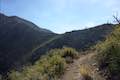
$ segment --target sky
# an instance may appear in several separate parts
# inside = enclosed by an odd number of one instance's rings
[[[0,0],[0,12],[5,14],[6,15],[11,16],[15,15],[28,20],[34,23],[39,26],[39,27],[48,29],[56,33],[62,33],[70,31],[75,30],[83,29],[91,27],[105,23],[109,22],[113,22],[113,20],[114,20],[112,16],[115,15],[119,15],[120,13],[120,0]]]

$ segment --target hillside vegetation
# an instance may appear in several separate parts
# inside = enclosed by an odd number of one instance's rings
[[[109,35],[113,29],[113,26],[115,25],[111,24],[102,24],[104,25],[100,25],[95,27],[82,30],[78,30],[70,32],[67,32],[63,34],[57,35],[57,38],[54,39],[49,42],[43,46],[41,47],[37,47],[39,48],[34,51],[34,56],[33,54],[32,58],[35,58],[31,60],[35,60],[34,59],[36,60],[39,59],[40,55],[40,53],[43,54],[41,53],[46,53],[44,52],[51,50],[49,49],[59,48],[63,48],[61,47],[66,46],[74,48],[78,50],[79,51],[87,50],[87,49],[96,44],[98,44],[96,43],[105,39],[107,35]]]
[[[76,50],[80,51],[84,51],[88,49],[94,45],[96,45],[98,54],[97,60],[98,60],[99,67],[103,74],[103,76],[105,76],[107,80],[119,80],[120,76],[120,24],[115,27],[113,27],[117,25],[112,24],[106,24],[100,25],[95,27],[82,30],[78,30],[64,33],[65,34],[56,34],[48,30],[41,28],[40,28],[31,22],[28,21],[23,19],[16,16],[13,16],[9,17],[2,14],[0,14],[0,79],[4,78],[8,78],[8,80],[58,80],[65,70],[68,65],[69,64],[74,62],[73,60],[78,58],[79,56],[78,52]],[[87,77],[89,77],[87,71],[92,72],[83,66],[83,68],[81,68],[81,75],[83,75]],[[87,60],[86,63],[88,62],[87,57],[83,57],[86,58],[83,60]],[[81,60],[82,59],[81,57],[80,62],[84,62],[85,61]],[[67,48],[69,47],[74,47],[72,48]],[[98,44],[96,43],[101,42]],[[63,47],[66,46],[68,47]]]
[[[85,50],[96,44],[98,42],[104,40],[107,35],[110,34],[113,29],[114,24],[106,24],[100,25],[95,27],[82,30],[78,30],[64,33],[65,34],[58,34],[54,33],[49,30],[45,29],[39,27],[33,23],[24,19],[20,18],[16,16],[7,16],[3,14],[0,13],[0,66],[0,74],[5,75],[6,75],[7,72],[14,68],[19,69],[23,66],[29,64],[36,62],[38,59],[48,51],[52,49],[58,48],[62,48],[63,46],[72,47],[78,50]]]
[[[105,77],[106,76],[107,76],[107,80],[119,80],[120,78],[120,25],[118,25],[115,29],[111,34],[112,35],[109,35],[105,41],[100,43],[101,44],[97,45],[97,49],[99,54],[98,56],[99,60],[98,58],[99,62],[100,68],[103,72]]]
[[[2,74],[9,70],[9,69],[13,68],[20,67],[20,65],[22,65],[28,62],[28,60],[31,56],[32,55],[31,51],[36,47],[48,40],[54,36],[55,36],[55,34],[48,30],[47,30],[40,28],[34,24],[28,21],[18,17],[14,16],[9,17],[2,14],[0,14],[0,73],[2,73]]]
[[[75,49],[71,48],[67,48],[65,47],[61,49],[57,49],[51,50],[48,52],[47,51],[47,55],[42,56],[35,64],[31,66],[27,66],[22,69],[24,70],[16,71],[14,70],[10,72],[9,77],[10,80],[59,80],[57,79],[61,77],[60,76],[64,73],[64,71],[67,65],[68,64],[74,61],[71,60],[78,58],[76,57],[78,57],[78,53]]]

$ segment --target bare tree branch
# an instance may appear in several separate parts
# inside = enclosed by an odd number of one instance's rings
[[[118,24],[120,24],[120,21],[117,16],[113,15],[114,20],[115,19]]]

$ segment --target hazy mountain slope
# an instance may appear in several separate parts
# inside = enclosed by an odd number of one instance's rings
[[[64,34],[58,39],[53,42],[55,44],[58,46],[62,47],[63,45],[73,47],[77,49],[83,49],[87,48],[101,40],[103,40],[107,34],[109,34],[111,32],[112,28],[113,25],[111,24],[103,24],[105,25],[101,25],[96,27],[83,30],[74,31],[70,32],[68,32]]]
[[[92,46],[98,42],[105,39],[106,36],[111,33],[111,32],[113,28],[113,24],[102,24],[104,25],[100,25],[92,28],[81,30],[74,31],[65,33],[65,34],[58,35],[57,38],[54,39],[50,41],[50,42],[39,48],[35,51],[33,57],[32,57],[33,59],[32,60],[39,58],[39,54],[44,53],[46,53],[44,52],[54,48],[62,48],[64,46],[72,47],[77,49],[78,50],[83,50],[88,48]]]
[[[53,37],[53,36],[57,34],[55,34],[48,30],[40,28],[34,24],[28,21],[15,16],[9,17],[2,14],[0,14],[0,66],[1,64],[0,68],[0,72],[5,71],[9,68],[13,66],[16,67],[14,66],[19,66],[20,62],[21,63],[23,64],[31,55],[30,52],[37,46],[43,43]]]
[[[3,65],[1,66],[0,67],[0,73],[5,72],[9,69],[15,67],[20,67],[20,65],[25,63],[29,60],[35,61],[37,59],[43,54],[47,52],[49,50],[55,48],[60,48],[64,46],[72,47],[77,49],[79,50],[83,50],[95,44],[99,41],[103,40],[112,30],[113,29],[113,25],[111,24],[106,24],[87,29],[74,31],[65,33],[66,34],[58,34],[60,35],[51,32],[51,31],[44,29],[40,28],[34,24],[28,21],[21,18],[15,16],[9,17],[2,14],[0,14],[0,65]]]

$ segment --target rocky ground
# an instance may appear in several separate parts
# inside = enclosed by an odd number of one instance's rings
[[[97,68],[97,64],[95,58],[94,58],[96,54],[95,52],[91,52],[91,53],[85,55],[81,55],[79,59],[75,60],[74,61],[73,63],[69,65],[69,68],[68,66],[64,74],[61,78],[60,80],[85,80],[85,79],[80,72],[81,66],[85,65],[86,66],[90,69],[88,70],[92,72],[90,72],[91,74],[92,80],[105,80],[104,77],[102,77],[99,73],[99,69]]]

